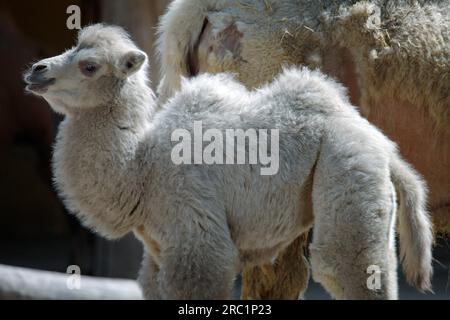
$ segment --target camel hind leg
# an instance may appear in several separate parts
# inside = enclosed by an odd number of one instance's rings
[[[366,249],[360,245],[358,249],[351,253],[347,251],[344,257],[342,250],[336,246],[327,244],[321,245],[316,245],[312,244],[310,247],[311,253],[311,262],[313,279],[321,284],[333,298],[338,299],[363,300],[372,299],[397,299],[398,295],[396,271],[396,261],[395,250],[383,253],[386,260],[379,259],[381,248],[373,247]],[[333,250],[339,250],[339,256],[330,257]],[[376,254],[372,251],[378,251]]]
[[[336,299],[397,299],[398,294],[396,269],[397,265],[394,230],[396,206],[395,192],[389,173],[382,159],[376,159],[375,165],[366,161],[360,162],[357,167],[345,167],[339,168],[341,162],[334,157],[330,157],[319,162],[314,179],[313,194],[313,201],[315,220],[313,235],[313,241],[310,247],[312,274],[314,280],[322,284],[329,293]],[[332,161],[334,165],[332,173],[328,162]]]

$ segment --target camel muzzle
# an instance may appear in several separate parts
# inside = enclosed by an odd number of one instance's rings
[[[49,86],[53,85],[57,80],[54,78],[45,78],[44,75],[48,67],[41,65],[32,68],[31,72],[27,73],[24,78],[27,85],[26,90],[33,93],[42,94],[46,92]]]

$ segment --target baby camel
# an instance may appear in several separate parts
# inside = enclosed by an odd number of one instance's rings
[[[25,78],[28,90],[45,98],[54,110],[67,116],[60,127],[54,154],[54,171],[56,183],[68,207],[88,226],[109,238],[117,238],[134,231],[144,243],[147,250],[140,277],[147,298],[184,299],[229,299],[234,278],[243,266],[267,264],[284,248],[314,225],[314,239],[310,247],[313,275],[335,298],[360,299],[380,298],[397,299],[396,255],[395,251],[396,189],[400,198],[399,218],[402,261],[408,280],[422,291],[430,288],[432,231],[425,208],[426,194],[424,182],[400,157],[394,144],[359,115],[349,102],[342,87],[322,74],[304,69],[287,69],[271,84],[251,92],[227,75],[203,75],[184,83],[181,90],[163,106],[157,107],[147,81],[147,58],[120,27],[93,25],[82,30],[76,47],[59,56],[43,60],[35,64]],[[279,131],[279,169],[276,175],[261,176],[263,165],[251,163],[235,165],[177,165],[171,160],[174,148],[173,133],[180,128],[191,134],[196,121],[201,121],[204,128],[223,132],[227,129],[267,129],[273,153],[275,149],[273,128]],[[381,270],[379,286],[370,286],[367,273],[375,265]],[[247,146],[245,152],[248,157],[251,150]]]

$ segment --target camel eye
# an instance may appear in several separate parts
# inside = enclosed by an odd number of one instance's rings
[[[79,66],[83,74],[89,77],[94,75],[98,70],[101,67],[97,64],[92,62],[85,61],[81,61],[83,62],[80,62]]]
[[[86,66],[85,69],[86,71],[90,73],[94,73],[97,69],[98,68],[94,65],[90,64]]]

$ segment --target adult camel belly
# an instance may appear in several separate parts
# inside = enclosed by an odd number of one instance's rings
[[[434,226],[437,232],[450,232],[450,135],[436,130],[434,121],[426,112],[422,111],[420,107],[410,102],[386,98],[378,100],[376,104],[372,105],[368,117],[370,121],[379,127],[392,139],[397,142],[403,156],[421,173],[428,185],[429,191],[429,210],[433,217]]]
[[[428,207],[433,218],[435,230],[443,233],[450,232],[450,134],[445,129],[438,126],[435,119],[430,115],[431,106],[415,103],[414,99],[408,99],[405,92],[383,89],[375,94],[362,84],[371,82],[364,76],[364,72],[360,70],[354,53],[348,49],[335,47],[326,54],[322,70],[345,84],[353,104],[361,107],[361,113],[393,140],[398,144],[402,156],[422,175],[426,182],[429,190]]]

